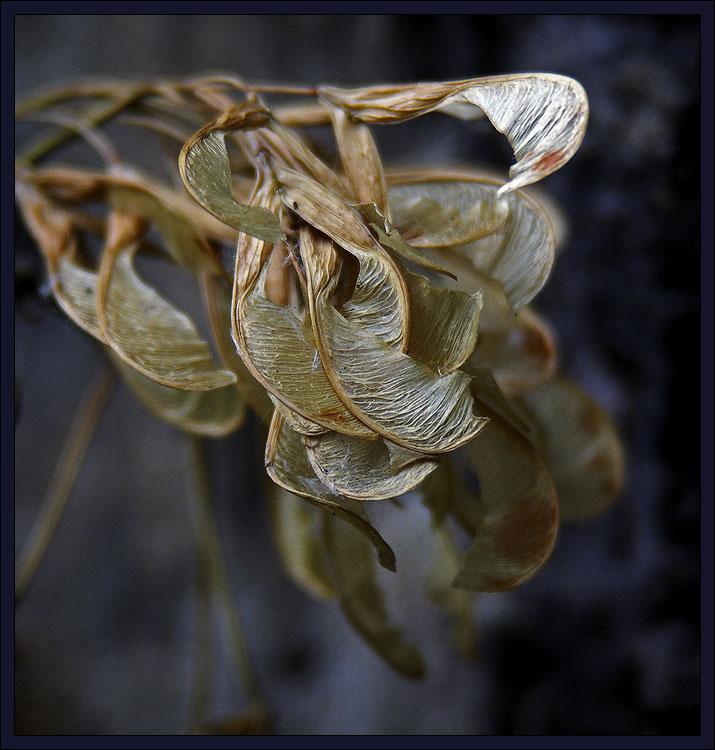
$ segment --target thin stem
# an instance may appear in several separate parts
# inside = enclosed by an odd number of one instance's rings
[[[316,87],[297,86],[289,84],[259,83],[247,83],[233,76],[225,74],[203,76],[186,81],[183,85],[190,86],[200,86],[223,85],[229,86],[239,91],[249,93],[278,93],[292,95],[309,96],[313,97],[317,96],[318,92]]]
[[[161,135],[166,136],[183,144],[190,136],[193,132],[183,132],[177,127],[167,122],[163,122],[155,118],[139,115],[126,115],[121,117],[118,121],[125,125],[133,126],[151,130]]]
[[[202,89],[198,87],[194,87],[190,92],[194,99],[195,99],[211,109],[218,112],[224,112],[232,108],[235,104],[233,100],[220,92],[207,89]]]
[[[107,165],[118,165],[120,160],[118,155],[111,141],[100,131],[93,127],[88,125],[82,119],[75,119],[67,115],[55,113],[39,113],[27,115],[25,119],[54,124],[74,131],[79,135],[94,149]]]
[[[33,143],[19,158],[23,163],[30,165],[52,151],[78,135],[77,131],[65,128]],[[104,106],[99,108],[96,112],[89,114],[83,122],[89,127],[95,127],[107,121],[123,110],[137,99],[144,94],[143,90],[134,90],[125,95],[111,100]]]
[[[252,84],[245,87],[246,91],[260,93],[279,93],[293,95],[298,95],[315,97],[318,93],[317,88],[313,87],[305,87],[276,84]]]
[[[214,591],[221,601],[227,622],[227,632],[229,646],[236,669],[247,696],[251,702],[264,703],[252,665],[236,600],[231,585],[222,549],[219,532],[214,512],[205,443],[201,438],[189,436],[190,453],[195,485],[196,519],[199,551],[204,555]]]
[[[212,696],[211,679],[212,669],[211,665],[214,659],[214,638],[211,601],[211,577],[207,561],[208,553],[203,549],[198,549],[204,545],[198,543],[196,553],[196,578],[197,600],[195,612],[195,628],[194,637],[195,649],[190,716],[190,730],[198,727],[208,716]]]
[[[75,98],[81,98],[104,97],[122,92],[122,90],[133,92],[140,88],[144,88],[144,84],[129,83],[111,80],[91,80],[71,83],[65,86],[59,87],[54,86],[50,89],[36,92],[30,97],[19,102],[15,108],[15,116],[20,117],[28,113],[40,110],[61,102]]]
[[[88,387],[64,443],[51,481],[29,536],[22,551],[17,568],[18,572],[15,579],[15,599],[18,603],[29,587],[40,565],[55,534],[103,410],[115,383],[115,374],[111,371],[104,371],[101,376]]]
[[[281,125],[288,127],[301,127],[329,125],[331,120],[329,111],[320,103],[315,104],[285,105],[280,105],[273,108],[272,111],[275,118]]]

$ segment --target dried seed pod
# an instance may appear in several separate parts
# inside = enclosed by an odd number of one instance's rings
[[[116,365],[139,399],[158,417],[192,435],[222,436],[239,427],[249,404],[270,427],[265,453],[273,525],[279,551],[290,576],[312,595],[337,598],[355,628],[381,657],[408,677],[424,673],[423,657],[390,624],[372,553],[384,568],[395,571],[395,554],[369,519],[366,502],[420,495],[432,514],[436,557],[431,593],[455,620],[455,636],[464,652],[474,654],[473,591],[502,591],[528,580],[545,562],[553,547],[560,518],[586,518],[609,506],[623,483],[623,453],[613,426],[584,393],[556,376],[555,335],[529,305],[549,279],[557,242],[549,210],[520,190],[560,168],[577,151],[586,127],[589,105],[579,83],[558,74],[522,74],[446,82],[371,86],[358,89],[254,86],[227,74],[130,85],[100,82],[42,96],[23,108],[66,128],[31,150],[15,169],[20,209],[45,258],[55,299],[71,319],[110,349]],[[506,181],[466,169],[385,171],[371,126],[396,124],[435,110],[467,120],[484,116],[510,141],[516,161]],[[179,175],[189,195],[121,162],[103,123],[117,114],[143,134],[185,141],[179,155]],[[219,365],[193,320],[139,276],[134,260],[144,252],[188,271],[200,285]],[[54,165],[33,168],[32,160],[79,133],[104,156],[105,172]],[[297,129],[318,126],[332,127],[344,173],[329,166]],[[311,96],[308,104],[270,109],[258,93]],[[82,261],[83,242],[90,234],[102,239],[98,268]],[[204,728],[214,732],[253,731],[253,714],[247,719]],[[448,531],[455,520],[473,540],[463,556]],[[240,155],[229,153],[226,138],[239,147]],[[97,201],[107,209],[100,217],[92,207]],[[229,256],[235,247],[232,290]],[[60,101],[71,114],[51,110]]]
[[[486,115],[493,125],[508,138],[517,160],[510,170],[510,180],[498,190],[500,195],[538,181],[563,166],[577,150],[584,136],[588,117],[588,102],[584,89],[577,81],[564,76],[549,74],[525,74],[479,78],[441,83],[382,85],[349,90],[323,86],[319,88],[320,97],[334,106],[340,107],[361,122],[396,123],[436,110],[464,119],[471,119]]]

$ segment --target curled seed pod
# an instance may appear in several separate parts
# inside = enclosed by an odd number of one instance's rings
[[[379,85],[355,89],[252,85],[228,74],[128,85],[102,81],[43,96],[20,109],[65,128],[21,159],[16,168],[17,200],[24,220],[42,252],[54,297],[66,315],[108,349],[113,362],[139,399],[159,418],[191,435],[219,437],[238,429],[249,405],[269,427],[264,456],[277,549],[292,579],[314,596],[337,599],[354,627],[384,660],[407,677],[420,677],[426,668],[419,651],[392,624],[374,558],[386,571],[396,571],[396,554],[367,514],[370,501],[420,498],[430,510],[435,538],[431,594],[455,620],[455,637],[463,651],[474,654],[473,591],[502,591],[524,583],[543,566],[554,546],[560,518],[587,518],[611,505],[622,485],[623,453],[614,427],[585,394],[558,376],[554,333],[529,305],[547,283],[556,258],[556,234],[548,211],[522,189],[562,167],[580,146],[588,117],[588,102],[580,83],[553,74],[522,74],[433,83]],[[395,125],[435,110],[463,119],[485,118],[510,141],[516,160],[504,180],[469,170],[385,170],[372,129],[384,124]],[[118,114],[143,135],[183,141],[174,185],[163,184],[146,165],[124,164],[103,123]],[[167,292],[143,280],[143,255],[183,273],[202,290],[203,311],[190,313]],[[104,171],[49,163],[37,169],[32,160],[80,133],[107,161]],[[224,722],[200,724],[205,733],[257,732],[266,725],[262,707]],[[226,602],[230,588],[218,562],[205,502],[201,507],[203,553]],[[313,149],[302,128],[330,126],[343,170]],[[271,107],[263,98],[275,93],[310,97],[306,104]],[[472,538],[469,548],[461,549],[449,530],[453,521]],[[69,116],[52,111],[59,102],[73,111]],[[99,244],[97,263],[88,260],[91,245]],[[201,312],[207,316],[209,336],[202,335]]]

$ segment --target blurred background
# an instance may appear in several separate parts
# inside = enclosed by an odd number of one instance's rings
[[[287,580],[272,542],[262,491],[262,434],[253,419],[231,438],[209,443],[218,512],[234,585],[261,687],[274,712],[273,732],[280,734],[699,734],[700,707],[699,450],[700,250],[699,237],[700,37],[699,16],[336,15],[120,16],[15,16],[16,98],[60,79],[90,75],[175,76],[221,68],[248,80],[348,84],[458,79],[493,74],[542,71],[570,75],[585,85],[592,113],[583,146],[567,166],[541,183],[570,220],[570,238],[535,306],[550,319],[557,333],[563,370],[592,394],[612,415],[628,448],[627,481],[621,502],[595,521],[563,526],[553,557],[541,573],[517,591],[479,597],[476,607],[480,660],[464,662],[449,643],[449,623],[421,594],[420,543],[430,520],[421,505],[377,520],[397,554],[399,574],[388,581],[391,613],[424,652],[429,672],[422,682],[409,682],[390,671],[352,631],[333,602],[314,602]],[[202,638],[195,625],[195,560],[187,444],[180,434],[154,419],[120,386],[110,400],[56,538],[30,592],[15,610],[15,714],[17,734],[184,734],[188,726],[194,658]],[[73,326],[46,297],[40,258],[18,220],[16,227],[16,556],[27,536],[83,388],[104,366],[92,340]],[[506,174],[512,156],[507,141],[484,122],[464,123],[434,113],[409,124],[375,129],[385,163],[485,164]],[[217,673],[214,716],[227,716],[245,705],[224,648]]]

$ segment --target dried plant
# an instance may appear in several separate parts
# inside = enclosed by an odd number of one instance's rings
[[[53,296],[66,315],[103,345],[125,382],[155,415],[191,435],[221,437],[239,428],[249,405],[269,427],[264,461],[273,485],[268,497],[278,548],[290,576],[313,596],[337,598],[355,629],[392,667],[413,678],[425,671],[421,655],[390,622],[373,562],[395,571],[395,554],[369,519],[369,503],[409,494],[404,502],[424,502],[431,512],[437,575],[432,597],[456,617],[456,640],[469,652],[472,592],[504,591],[527,581],[548,560],[560,519],[584,519],[602,511],[619,495],[624,462],[617,434],[606,415],[583,391],[557,374],[556,347],[549,325],[529,305],[548,280],[558,248],[553,215],[524,188],[562,167],[578,149],[586,127],[589,106],[581,85],[561,75],[527,74],[413,85],[381,85],[357,89],[253,86],[226,74],[174,81],[88,82],[49,91],[17,106],[17,116],[54,123],[54,131],[16,162],[17,202],[46,263]],[[510,142],[516,160],[505,181],[469,169],[384,169],[371,130],[436,111],[467,120],[485,116]],[[194,321],[140,277],[134,261],[138,253],[156,256],[189,272],[200,286],[213,340],[204,341]],[[133,165],[119,155],[106,129],[109,122],[139,127],[143,135],[173,144],[182,181],[162,182],[148,164]],[[45,159],[63,142],[79,134],[102,155],[103,170],[56,164]],[[301,128],[331,126],[343,169],[331,169],[302,136]],[[204,550],[217,587],[228,590],[209,511],[203,508]],[[45,519],[44,534],[32,546],[17,589],[25,589],[54,525]],[[80,449],[54,496],[53,514],[66,499],[81,458]],[[99,260],[93,265],[86,248],[101,241]],[[269,107],[266,98],[281,95],[281,103]],[[300,97],[301,104],[285,104],[286,96]],[[472,539],[465,551],[460,528]],[[227,249],[236,264],[225,267]]]

